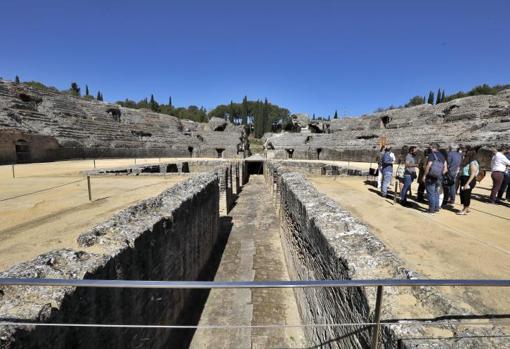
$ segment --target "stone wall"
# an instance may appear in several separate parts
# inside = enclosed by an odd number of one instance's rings
[[[37,162],[52,161],[58,158],[59,154],[59,147],[55,138],[50,136],[43,136],[24,132],[15,129],[11,129],[1,132],[0,139],[0,164],[11,164],[31,162]],[[20,146],[25,147],[25,149],[19,149]],[[22,152],[16,150],[27,150]]]
[[[326,133],[311,133],[309,128],[305,128],[302,133],[285,133],[268,135],[265,145],[268,158],[282,159],[335,160],[369,162],[374,160],[381,143],[390,144],[397,153],[404,147],[414,145],[423,149],[433,142],[437,142],[445,149],[451,144],[466,144],[480,148],[487,148],[502,144],[510,144],[510,88],[495,95],[481,95],[462,98],[435,105],[428,104],[412,107],[389,110],[356,117],[345,117],[329,121]],[[490,160],[490,153],[480,152],[480,159],[484,165]]]
[[[157,113],[146,109],[136,109],[124,108],[119,105],[73,96],[55,89],[35,88],[23,83],[18,84],[0,79],[0,139],[7,138],[13,131],[25,134],[25,141],[35,150],[40,146],[34,141],[38,136],[50,138],[53,143],[50,151],[43,151],[31,161],[49,161],[80,158],[193,157],[232,158],[243,158],[249,146],[244,128],[223,120],[225,124],[219,127],[213,123],[198,123],[187,120],[182,120],[170,115]],[[13,163],[14,144],[0,144],[0,164]]]
[[[312,175],[317,176],[321,175],[330,176],[338,176],[342,175],[355,176],[366,176],[368,173],[368,171],[357,168],[354,166],[350,166],[350,168],[332,164],[331,163],[312,161],[314,162],[303,161],[299,161],[285,160],[287,161],[272,160],[272,163],[277,164],[286,170],[307,175]]]
[[[280,217],[282,244],[291,280],[389,279],[410,278],[420,278],[419,274],[411,270],[361,223],[325,195],[321,194],[300,174],[293,172],[280,163],[268,161],[264,173]],[[483,328],[463,326],[461,321],[469,312],[462,302],[454,302],[446,297],[437,289],[429,287],[398,288],[385,286],[381,318],[392,322],[383,326],[381,341],[384,348],[411,348],[504,347],[510,344],[508,338],[493,338],[489,336],[506,335],[505,331],[494,324]],[[338,324],[362,322],[372,322],[375,303],[375,287],[361,288],[294,288],[298,306],[303,323],[326,324]],[[349,326],[345,327],[306,327],[307,338],[313,346],[333,348],[369,348],[372,331],[369,326]],[[433,320],[410,322],[397,320],[407,311],[412,314],[411,318],[425,318]],[[437,337],[437,333],[452,333],[455,339],[447,341],[432,338]],[[402,308],[403,304],[414,304],[411,309]],[[454,336],[473,336],[469,339],[458,339]],[[418,338],[430,338],[425,341]],[[451,321],[443,320],[451,317]]]
[[[20,264],[1,274],[0,277],[36,278],[151,280],[196,280],[201,278],[217,241],[219,218],[219,191],[217,175],[211,173],[195,176],[167,190],[156,197],[141,202],[118,213],[114,217],[83,234],[77,239],[84,251],[77,251],[69,249],[52,251],[29,262]],[[188,290],[165,290],[135,289],[36,287],[7,286],[0,289],[0,318],[15,321],[121,324],[178,324],[189,323],[188,315],[198,306],[195,294]],[[158,348],[179,346],[182,332],[165,329],[123,329],[51,327],[2,327],[0,329],[0,348]]]
[[[162,176],[176,174],[180,175],[190,173],[201,173],[214,172],[218,176],[220,191],[220,213],[224,215],[228,213],[233,206],[236,196],[240,191],[243,183],[239,183],[245,167],[243,160],[208,160],[193,159],[189,160],[148,164],[133,165],[125,167],[120,167],[83,171],[82,174],[91,176],[128,175],[132,176],[147,175],[151,176],[156,175]]]

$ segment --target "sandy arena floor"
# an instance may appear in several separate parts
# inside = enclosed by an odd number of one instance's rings
[[[398,255],[412,269],[429,278],[473,278],[508,279],[510,274],[510,204],[500,205],[491,205],[482,201],[490,194],[491,181],[489,175],[474,191],[474,196],[478,196],[480,200],[476,199],[472,200],[472,212],[466,216],[459,216],[450,210],[443,210],[435,215],[425,214],[426,204],[417,204],[412,208],[405,208],[379,196],[376,188],[365,183],[365,177],[314,177],[310,179],[319,191],[326,194],[365,223],[369,225],[382,241]],[[442,288],[443,292],[451,294],[453,299],[466,303],[477,313],[508,314],[510,310],[510,298],[509,290],[502,288]],[[417,186],[414,182],[412,193],[416,192]],[[457,204],[454,209],[459,209],[461,204]]]
[[[122,209],[142,199],[154,196],[185,178],[177,176],[157,177],[91,177],[92,197],[93,201],[88,201],[87,181],[79,175],[80,171],[93,168],[93,162],[89,160],[15,165],[16,179],[12,178],[12,166],[0,166],[0,270],[4,270],[17,263],[29,260],[42,253],[55,249],[67,247],[78,248],[76,241],[78,235],[111,216]],[[133,160],[96,160],[96,167],[112,167],[133,164]],[[158,162],[158,159],[138,159],[137,163]]]

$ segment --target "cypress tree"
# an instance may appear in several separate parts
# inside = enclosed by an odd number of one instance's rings
[[[248,108],[248,100],[246,95],[243,99],[242,104],[242,122],[241,120],[242,125],[246,125],[247,123],[249,111]]]
[[[169,99],[169,103],[168,104],[171,110],[173,107],[172,102],[172,98],[170,95]]]
[[[270,125],[269,124],[269,112],[268,101],[266,97],[264,103],[262,110],[262,135],[269,130]]]
[[[441,103],[441,89],[438,89],[436,97],[436,103],[435,103],[436,105]]]
[[[233,123],[234,123],[235,111],[235,109],[233,101],[231,100],[229,107],[229,112],[228,110],[229,117],[229,121]]]
[[[89,90],[88,85],[86,85],[85,96],[89,96]]]
[[[334,118],[334,119],[338,119],[338,115],[337,111],[335,111]]]
[[[103,96],[101,92],[99,91],[98,90],[96,99],[99,101],[103,101]]]
[[[431,90],[429,93],[429,95],[427,103],[433,105],[434,103],[434,94]]]
[[[447,102],[446,101],[445,93],[444,89],[443,89],[441,97],[441,103]]]
[[[159,107],[158,103],[155,100],[153,94],[151,94],[150,101],[150,109],[153,111],[158,111]]]
[[[426,104],[427,102],[427,100],[425,96],[423,98],[423,104]]]
[[[312,120],[316,120],[315,112],[314,114],[313,112]]]
[[[19,84],[20,83],[20,79],[18,75],[16,75],[15,78],[15,83]]]

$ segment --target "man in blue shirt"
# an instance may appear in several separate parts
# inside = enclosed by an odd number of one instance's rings
[[[443,155],[439,151],[440,146],[436,143],[432,143],[430,146],[430,153],[427,159],[427,162],[422,180],[425,182],[429,204],[429,213],[435,213],[439,211],[439,189],[442,184],[442,177],[447,171],[447,167],[446,160]]]
[[[449,204],[453,205],[455,202],[456,191],[458,179],[458,175],[460,170],[460,166],[463,158],[462,146],[457,147],[453,144],[449,147],[449,151],[447,155],[447,172],[450,177],[454,181],[449,185],[444,187],[445,189],[443,205]]]

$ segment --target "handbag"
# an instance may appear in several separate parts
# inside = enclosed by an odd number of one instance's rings
[[[455,178],[451,175],[449,173],[445,173],[443,177],[443,185],[448,186],[450,186],[454,184],[455,182]]]

